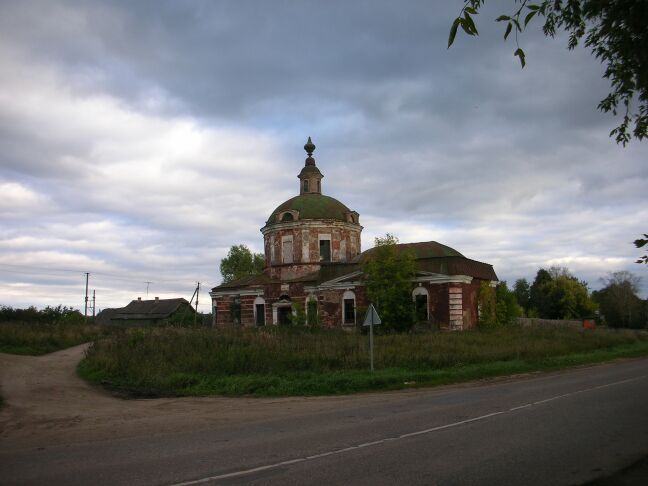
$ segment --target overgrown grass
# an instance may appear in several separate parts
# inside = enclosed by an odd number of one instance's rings
[[[0,323],[0,352],[13,354],[34,355],[40,355],[63,349],[94,340],[100,336],[105,335],[108,331],[100,326],[63,323],[33,323],[12,322],[8,323]]]
[[[200,329],[135,329],[109,340],[95,341],[79,367],[79,372],[86,379],[128,396],[229,395],[247,395],[262,396],[334,394],[432,385],[602,361],[619,357],[648,355],[648,335],[644,332],[598,330],[583,332],[571,329],[525,328],[513,327],[490,332],[433,333],[377,336],[375,340],[375,374],[368,371],[368,345],[366,336],[329,331],[305,331],[277,328],[237,331],[216,331]]]

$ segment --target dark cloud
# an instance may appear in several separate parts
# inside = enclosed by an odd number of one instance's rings
[[[0,264],[16,263],[24,269],[63,266],[76,272],[94,270],[110,305],[123,303],[148,280],[164,282],[166,293],[185,292],[194,280],[217,284],[219,260],[232,244],[243,243],[261,251],[260,229],[271,210],[296,192],[304,138],[312,134],[318,147],[315,156],[325,176],[323,189],[362,214],[366,248],[375,236],[391,230],[407,241],[434,239],[450,244],[471,257],[494,263],[501,278],[532,277],[539,266],[566,265],[593,284],[604,272],[625,268],[640,273],[631,241],[644,231],[645,147],[635,143],[623,150],[607,137],[617,119],[596,112],[597,102],[608,92],[601,65],[584,49],[566,50],[566,38],[546,39],[536,27],[519,37],[529,65],[522,71],[513,55],[514,41],[502,42],[502,25],[491,21],[510,6],[509,2],[489,3],[479,18],[479,38],[459,34],[453,48],[446,49],[449,25],[461,6],[451,3],[374,1],[358,2],[90,2],[34,0],[0,6],[0,189]],[[8,304],[75,302],[77,273],[60,284],[58,293],[48,292],[55,284],[33,273],[10,273],[6,266],[2,279]]]

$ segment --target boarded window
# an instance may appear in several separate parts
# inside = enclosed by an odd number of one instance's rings
[[[320,240],[319,244],[320,256],[320,261],[329,262],[331,261],[331,244],[330,240]]]
[[[290,240],[284,240],[282,243],[283,259],[283,263],[293,263],[293,244],[292,239],[288,239]]]
[[[264,326],[265,324],[265,304],[257,304],[255,305],[256,313],[256,325],[259,326]]]
[[[344,324],[355,324],[355,299],[344,299]]]

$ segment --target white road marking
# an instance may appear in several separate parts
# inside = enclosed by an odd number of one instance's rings
[[[451,428],[505,414],[522,409],[547,403],[556,400],[587,392],[640,380],[648,377],[648,375],[641,375],[641,376],[584,389],[513,407],[507,410],[494,412],[476,417],[426,429],[385,438],[369,442],[316,454],[257,467],[185,482],[177,483],[171,486],[187,486],[199,484],[225,479],[242,476],[266,470],[317,459],[329,456],[341,454],[359,449],[379,445],[391,441],[400,440]]]

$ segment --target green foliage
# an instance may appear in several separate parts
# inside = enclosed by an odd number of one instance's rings
[[[641,279],[628,271],[611,272],[606,278],[601,279],[605,287],[593,293],[593,297],[599,305],[601,314],[606,324],[611,327],[642,328],[648,327],[647,304],[637,296]]]
[[[9,306],[4,306],[0,307],[0,322],[21,322],[35,324],[35,323],[54,324],[80,324],[84,323],[84,316],[76,309],[69,307],[59,305],[55,307],[48,306],[41,310],[33,306],[23,309],[13,308]]]
[[[644,332],[599,330],[584,332],[571,329],[510,327],[489,332],[469,331],[458,333],[387,334],[375,337],[375,360],[377,372],[373,375],[368,372],[368,337],[357,333],[292,327],[282,328],[272,326],[228,331],[207,329],[153,328],[130,329],[114,338],[96,341],[88,351],[79,368],[82,375],[96,383],[132,396],[159,396],[220,394],[231,395],[312,395],[330,393],[347,393],[374,389],[403,388],[413,381],[420,385],[433,384],[579,363],[618,356],[648,353],[648,335]]]
[[[495,290],[497,303],[496,306],[496,321],[498,326],[506,326],[514,323],[516,318],[522,316],[522,308],[519,306],[514,293],[508,289],[506,280],[498,283]]]
[[[13,322],[0,322],[0,352],[6,353],[30,355],[40,355],[56,351],[94,340],[101,336],[118,331],[113,329],[99,326],[68,323],[41,322],[37,323]]]
[[[530,307],[534,310],[533,314],[546,319],[576,319],[591,316],[597,309],[596,303],[590,298],[586,282],[579,281],[565,268],[553,267],[548,271],[540,268],[530,289]]]
[[[526,279],[522,278],[515,281],[513,292],[518,303],[523,309],[525,314],[529,311],[530,295],[530,285]]]
[[[257,253],[253,254],[246,245],[233,245],[230,249],[226,257],[222,259],[220,266],[220,270],[224,283],[230,282],[248,275],[254,275],[262,273],[265,263],[263,254]]]
[[[300,326],[302,327],[306,325],[307,321],[307,315],[305,310],[303,306],[298,302],[293,302],[292,307],[292,312],[289,318],[290,324],[294,326]]]
[[[641,248],[647,245],[648,245],[648,234],[643,234],[644,238],[635,240],[634,243],[637,248]],[[638,263],[648,264],[648,255],[643,255],[635,262]]]
[[[415,255],[411,252],[397,248],[398,239],[389,233],[382,238],[375,238],[376,251],[364,262],[362,268],[369,300],[374,304],[382,320],[382,330],[405,331],[411,329],[414,323],[414,306],[411,295],[412,286],[411,282],[415,275]]]
[[[308,300],[306,308],[306,321],[309,326],[315,326],[319,325],[318,305],[316,300]]]
[[[486,281],[482,281],[480,284],[480,288],[478,294],[478,314],[479,312],[478,325],[481,328],[492,328],[497,326],[496,299],[495,289]]]
[[[625,145],[633,136],[640,141],[648,136],[648,30],[645,23],[648,18],[648,3],[644,0],[540,0],[536,3],[531,3],[526,0],[516,0],[512,13],[499,16],[496,21],[506,23],[504,40],[514,31],[516,47],[513,55],[518,57],[523,69],[526,62],[524,53],[519,44],[518,34],[523,32],[534,17],[544,17],[542,29],[546,36],[554,37],[559,29],[569,34],[568,47],[572,51],[584,38],[584,43],[605,66],[604,77],[610,80],[612,90],[598,105],[599,110],[617,115],[617,110],[621,111],[622,122],[609,133],[617,142]],[[470,36],[478,35],[472,16],[477,15],[486,0],[465,0],[460,14],[451,25],[448,47],[453,43],[459,26]]]

